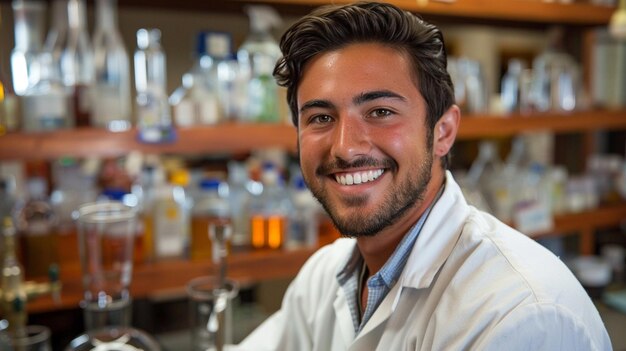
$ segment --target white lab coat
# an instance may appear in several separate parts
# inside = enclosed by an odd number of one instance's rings
[[[284,350],[288,351],[375,350],[387,351],[406,350],[551,350],[612,350],[609,337],[598,313],[585,291],[568,269],[558,258],[531,239],[505,225],[490,215],[468,206],[459,187],[448,171],[445,190],[423,226],[400,278],[359,334],[355,335],[353,324],[343,290],[337,283],[336,274],[355,246],[354,239],[340,239],[316,252],[305,264],[286,292],[281,309],[269,318],[238,346],[237,350]]]

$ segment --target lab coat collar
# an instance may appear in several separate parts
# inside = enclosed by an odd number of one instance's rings
[[[470,207],[466,202],[461,190],[449,171],[446,171],[446,178],[445,189],[440,198],[434,206],[419,235],[408,259],[404,270],[399,280],[400,286],[418,289],[430,287],[435,276],[449,256],[460,235],[464,223],[470,212]],[[398,291],[394,307],[401,291]]]
[[[359,339],[369,333],[388,318],[395,309],[404,288],[420,289],[429,287],[435,276],[449,256],[461,232],[463,224],[469,213],[469,208],[458,185],[454,180],[451,173],[447,171],[444,192],[434,205],[422,228],[397,284],[394,285],[374,314],[357,336],[354,345],[358,344]]]

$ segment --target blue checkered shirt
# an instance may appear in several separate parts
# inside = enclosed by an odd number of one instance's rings
[[[360,307],[359,284],[361,280],[361,274],[364,261],[356,245],[342,270],[337,275],[338,284],[343,288],[351,314],[352,319],[356,334],[358,334],[399,278],[405,266],[417,238],[432,207],[436,203],[443,190],[443,186],[434,201],[422,215],[418,221],[401,241],[383,267],[367,280],[368,295],[366,309],[361,319]]]

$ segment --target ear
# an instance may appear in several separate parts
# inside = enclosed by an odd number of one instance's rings
[[[461,115],[459,107],[456,105],[452,105],[441,117],[436,124],[434,129],[433,148],[434,155],[437,157],[442,157],[448,154],[454,143],[460,123],[460,119]]]

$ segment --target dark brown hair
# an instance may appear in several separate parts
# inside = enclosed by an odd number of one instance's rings
[[[319,54],[341,48],[354,43],[375,42],[394,48],[407,54],[412,62],[415,82],[427,105],[428,145],[432,144],[434,126],[442,115],[454,102],[454,93],[452,81],[447,71],[447,59],[442,32],[437,27],[424,21],[416,15],[390,4],[370,2],[358,2],[347,5],[321,7],[294,23],[281,38],[280,45],[283,56],[277,63],[273,72],[278,84],[287,88],[287,98],[292,115],[294,125],[298,125],[297,91],[304,67],[310,59]],[[443,166],[447,169],[448,155],[442,159]]]

